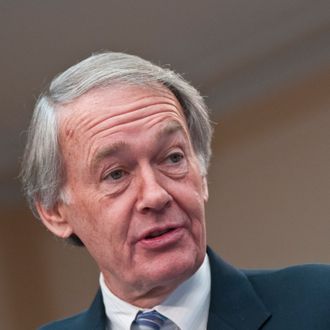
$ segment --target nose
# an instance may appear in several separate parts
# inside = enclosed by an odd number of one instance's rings
[[[138,197],[136,205],[138,211],[144,213],[148,212],[153,211],[159,212],[166,208],[172,201],[172,197],[166,189],[162,185],[157,179],[155,174],[151,168],[142,171],[139,180],[139,188]]]

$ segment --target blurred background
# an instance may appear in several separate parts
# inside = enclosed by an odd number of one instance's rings
[[[0,175],[1,218],[0,229],[0,329],[34,329],[44,322],[69,315],[89,306],[98,286],[98,270],[84,249],[68,246],[48,233],[31,215],[21,194],[18,176],[20,159],[25,139],[25,133],[35,100],[43,87],[54,75],[96,51],[105,50],[121,51],[136,54],[159,64],[168,65],[179,72],[205,95],[216,125],[213,147],[214,154],[209,176],[210,199],[207,209],[208,243],[226,259],[237,266],[247,268],[261,267],[265,268],[282,267],[291,264],[317,262],[330,263],[330,52],[330,2],[326,0],[207,0],[201,1],[185,0],[93,1],[79,0],[35,1],[0,0],[0,45],[1,49],[0,88],[1,105],[0,118],[0,144],[1,152]]]

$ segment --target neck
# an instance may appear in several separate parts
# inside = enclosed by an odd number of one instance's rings
[[[111,284],[105,276],[104,281],[109,290],[115,295],[122,300],[126,302],[139,308],[147,309],[151,309],[155,306],[159,305],[180,285],[186,278],[162,285],[156,286],[150,289],[142,288],[137,289],[137,286],[131,287],[127,290],[118,290],[116,286],[111,285]]]

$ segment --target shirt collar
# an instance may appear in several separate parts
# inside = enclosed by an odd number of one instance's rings
[[[210,291],[211,285],[209,261],[206,255],[201,266],[189,279],[184,282],[165,299],[162,304],[158,305],[153,308],[177,324],[181,330],[194,329],[199,330],[206,329],[210,300]],[[102,272],[100,275],[100,284],[107,317],[111,322],[111,328],[120,330],[129,328],[137,313],[141,309],[122,300],[113,294],[106,285],[104,280]]]

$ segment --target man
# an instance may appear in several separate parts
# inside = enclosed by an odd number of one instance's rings
[[[211,128],[206,107],[200,94],[178,75],[135,56],[107,52],[91,56],[55,78],[37,102],[29,131],[23,163],[22,177],[27,198],[33,211],[48,229],[57,236],[84,245],[95,260],[100,270],[100,289],[90,309],[68,319],[52,323],[43,329],[147,329],[179,329],[183,330],[222,329],[330,329],[330,268],[326,266],[304,266],[275,271],[241,271],[227,264],[206,247],[204,204],[209,199],[206,178],[210,154]]]

